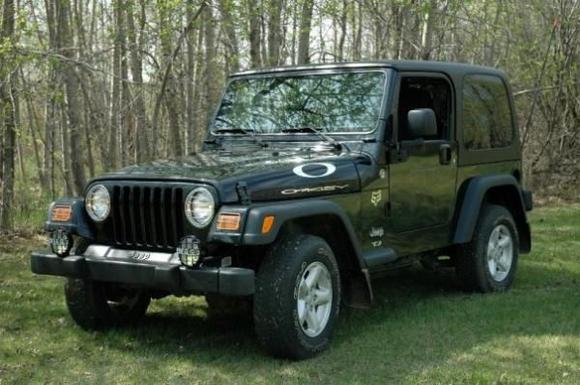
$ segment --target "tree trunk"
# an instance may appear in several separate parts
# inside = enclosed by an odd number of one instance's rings
[[[403,17],[402,6],[394,3],[391,7],[391,16],[394,21],[394,33],[392,34],[393,38],[391,43],[393,54],[394,59],[399,60],[401,59],[402,53],[403,25],[404,19]]]
[[[196,104],[194,83],[196,82],[199,74],[199,68],[197,67],[196,54],[201,48],[196,43],[197,31],[192,29],[186,38],[186,46],[187,50],[186,55],[186,97],[185,108],[187,124],[187,135],[186,146],[185,150],[187,155],[195,151],[196,139],[196,116],[195,112]],[[193,0],[188,0],[187,5],[187,20],[191,20],[194,15],[194,4]]]
[[[313,8],[314,3],[313,0],[304,0],[302,11],[302,16],[300,26],[299,36],[298,53],[297,64],[306,64],[310,62],[309,48],[310,44],[310,36],[312,20]]]
[[[71,149],[69,145],[69,133],[67,121],[68,120],[66,110],[62,103],[58,111],[60,124],[59,125],[60,142],[61,164],[61,168],[62,176],[65,182],[64,191],[64,195],[74,195],[74,184],[72,174],[71,154]]]
[[[121,125],[120,112],[121,88],[120,80],[121,46],[122,42],[119,30],[122,11],[122,0],[114,0],[112,4],[114,11],[114,36],[113,57],[112,72],[113,76],[111,82],[110,120],[109,133],[109,152],[106,158],[106,165],[109,170],[118,168],[119,164],[119,142],[118,144],[119,129]]]
[[[204,11],[205,13],[205,39],[206,55],[205,59],[206,63],[204,78],[204,88],[203,109],[205,113],[205,119],[202,127],[204,131],[206,129],[213,111],[214,104],[217,100],[218,90],[218,74],[218,69],[215,61],[217,53],[216,46],[214,19],[211,7],[207,7]]]
[[[294,1],[292,5],[292,21],[291,44],[291,50],[290,54],[291,58],[291,64],[295,66],[297,59],[297,46],[298,24],[298,2]]]
[[[361,60],[362,54],[362,9],[360,4],[356,3],[353,6],[353,16],[352,14],[353,22],[353,60],[357,61]]]
[[[60,68],[61,68],[65,87],[69,135],[68,136],[69,142],[64,144],[69,146],[70,154],[72,179],[73,183],[73,193],[77,194],[81,193],[86,183],[85,174],[82,159],[83,151],[81,145],[81,119],[80,115],[81,107],[79,103],[79,81],[74,62],[75,58],[74,45],[71,29],[69,25],[70,15],[70,4],[69,0],[58,0],[56,3],[58,18],[58,32],[60,45],[62,54],[66,59],[62,61]]]
[[[16,129],[17,118],[16,115],[16,103],[18,102],[15,83],[16,79],[16,72],[14,68],[12,46],[14,42],[15,20],[15,4],[13,0],[4,0],[2,12],[2,28],[0,31],[1,40],[10,42],[10,49],[0,56],[2,63],[2,68],[0,74],[0,117],[2,117],[3,133],[1,142],[2,146],[2,153],[0,165],[2,168],[0,182],[2,189],[2,193],[0,209],[0,230],[9,230],[13,229],[13,218],[12,208],[14,192]]]
[[[348,0],[342,0],[342,9],[340,19],[340,36],[338,50],[338,61],[340,62],[344,61],[345,57],[344,52],[344,47],[346,39],[347,29],[348,4]]]
[[[401,19],[401,34],[399,44],[399,49],[400,59],[410,59],[413,57],[412,52],[412,47],[411,42],[413,39],[415,32],[413,27],[411,24],[411,18],[412,16],[410,11],[406,5],[401,5],[399,11],[400,11],[399,15]]]
[[[281,22],[282,0],[270,0],[269,4],[268,35],[268,61],[270,66],[276,66],[280,64],[281,29],[280,20]]]
[[[431,55],[433,23],[434,23],[435,11],[437,5],[436,0],[430,0],[429,6],[424,15],[421,39],[421,51],[420,58],[423,60],[429,60]]]
[[[58,104],[57,95],[61,89],[61,85],[57,63],[53,61],[49,67],[49,72],[47,84],[53,87],[49,88],[47,100],[45,106],[45,118],[43,172],[47,180],[44,184],[50,185],[51,198],[56,195],[55,183],[55,160],[56,138],[58,115]],[[54,3],[50,0],[45,0],[45,4],[47,20],[48,40],[49,48],[54,51],[58,50],[57,37],[57,26],[56,13]]]
[[[207,13],[208,3],[204,2],[193,15],[179,36],[176,43],[175,49],[170,52],[166,56],[163,51],[167,51],[167,41],[164,42],[163,39],[168,39],[167,34],[160,30],[160,36],[162,44],[162,55],[164,55],[164,64],[161,82],[161,86],[156,98],[153,114],[153,130],[155,135],[159,135],[159,120],[161,104],[165,99],[169,119],[170,127],[173,133],[179,135],[179,124],[174,124],[176,121],[179,122],[178,116],[172,113],[172,109],[179,106],[171,100],[177,95],[169,89],[173,86],[175,91],[177,89],[176,84],[170,84],[175,82],[173,74],[174,62],[178,55],[182,44],[193,27],[196,19],[206,11]],[[178,145],[179,147],[174,149],[174,155],[182,155],[182,147],[178,137],[173,136],[173,145]],[[161,20],[165,20],[166,16],[163,14],[167,11],[161,5],[159,15]]]
[[[226,55],[228,69],[230,73],[237,72],[240,67],[239,55],[240,56],[237,36],[232,14],[234,5],[233,0],[219,0],[219,7],[222,19],[222,24],[226,34],[226,39],[227,57]]]
[[[205,68],[207,64],[204,59],[205,53],[203,49],[204,37],[205,20],[200,20],[200,29],[197,37],[195,63],[195,81],[193,89],[194,117],[194,123],[196,130],[192,138],[194,151],[197,151],[202,140],[201,132],[203,131],[205,118],[202,111],[203,105],[202,97],[203,91],[203,76],[206,70]]]
[[[261,58],[261,37],[260,20],[259,13],[258,4],[257,0],[247,0],[247,5],[249,16],[249,29],[250,51],[250,59],[252,68],[261,67],[262,63]]]
[[[49,187],[48,184],[44,184],[46,180],[42,164],[41,152],[39,146],[40,141],[38,137],[40,121],[32,96],[30,92],[26,92],[23,96],[25,101],[26,110],[26,114],[28,118],[29,132],[32,140],[32,144],[34,152],[34,157],[36,169],[39,181],[43,191],[48,191]],[[19,80],[25,90],[29,90],[32,89],[22,71],[19,71]]]
[[[142,38],[137,35],[134,17],[133,1],[130,0],[126,9],[127,22],[128,47],[130,58],[130,63],[132,79],[136,89],[133,102],[135,114],[136,157],[137,163],[150,159],[151,149],[149,134],[150,129],[143,94],[143,67],[142,46],[143,48]],[[145,23],[145,15],[143,12],[140,23],[142,29]]]
[[[122,0],[119,14],[118,25],[118,29],[120,45],[120,64],[121,98],[120,108],[121,134],[121,144],[120,148],[121,158],[121,164],[125,166],[130,163],[134,163],[136,158],[135,132],[133,114],[133,103],[131,103],[131,98],[128,80],[127,45],[127,31],[126,22],[128,2],[133,0]]]
[[[71,21],[72,22],[71,31],[74,28],[77,38],[77,42],[78,58],[86,58],[90,63],[92,56],[92,45],[88,45],[86,40],[84,12],[83,8],[84,0],[74,0],[73,3]],[[87,89],[92,89],[91,83],[93,82],[93,75],[88,73],[83,73],[83,82],[78,82],[84,95],[83,112],[83,120],[92,122],[91,129],[99,129],[99,121],[95,119],[94,114],[95,109],[92,102]],[[86,124],[82,124],[82,132],[86,146],[86,156],[89,175],[92,179],[95,173],[95,164],[93,154],[93,147],[91,142],[90,129]]]
[[[180,112],[179,110],[177,85],[174,72],[173,63],[173,49],[171,27],[168,10],[164,5],[159,5],[159,20],[161,28],[160,33],[161,52],[163,56],[163,68],[167,69],[166,73],[161,76],[166,78],[166,84],[164,94],[165,107],[168,115],[169,127],[169,141],[170,154],[178,157],[183,155],[183,150],[182,141],[180,133]]]

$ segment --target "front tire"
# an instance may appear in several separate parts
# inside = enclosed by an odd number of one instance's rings
[[[475,230],[473,240],[468,244],[459,246],[456,261],[456,272],[463,285],[467,290],[483,292],[500,292],[508,290],[511,286],[515,278],[519,253],[519,241],[517,229],[512,215],[505,207],[496,205],[487,204],[482,207],[479,220]]]
[[[309,358],[326,349],[330,342],[338,316],[341,299],[339,270],[333,251],[324,239],[310,235],[298,235],[283,239],[277,242],[266,255],[259,269],[256,281],[256,290],[254,298],[254,322],[257,335],[260,342],[270,354],[281,358],[302,359]]]
[[[146,312],[150,302],[150,296],[140,290],[126,289],[113,284],[80,279],[68,279],[65,284],[65,298],[70,315],[79,326],[86,330],[95,330],[135,323],[141,319]]]

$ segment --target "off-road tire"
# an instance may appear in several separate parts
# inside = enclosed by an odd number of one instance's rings
[[[324,239],[311,235],[300,234],[283,238],[276,242],[265,256],[259,268],[256,280],[256,291],[254,297],[254,325],[259,341],[270,355],[282,358],[299,359],[309,358],[326,349],[330,342],[338,317],[341,300],[341,289],[339,269],[333,251]],[[323,263],[329,273],[333,292],[329,317],[326,325],[319,335],[312,337],[305,334],[298,319],[297,300],[297,286],[302,277],[305,269],[314,262]]]
[[[480,211],[480,215],[475,229],[473,238],[471,242],[467,244],[458,246],[455,258],[457,275],[464,288],[469,291],[473,291],[485,293],[490,292],[500,292],[508,290],[514,282],[516,272],[519,253],[519,241],[517,229],[512,215],[505,207],[497,205],[485,204]],[[504,225],[509,230],[513,243],[512,264],[506,277],[501,281],[497,281],[493,279],[487,265],[487,249],[489,240],[492,232],[499,225]]]
[[[111,296],[110,292],[115,289],[114,285],[106,283],[80,279],[67,279],[65,286],[65,297],[67,306],[70,314],[74,321],[82,328],[86,330],[95,330],[118,326],[122,326],[135,323],[141,319],[146,312],[150,302],[150,296],[143,292],[137,291],[128,291],[133,299],[129,305],[122,305],[110,301]]]

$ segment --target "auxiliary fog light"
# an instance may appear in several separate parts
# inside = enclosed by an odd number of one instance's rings
[[[194,236],[190,235],[183,238],[180,241],[176,251],[182,264],[189,267],[194,267],[198,262],[200,258],[201,252],[200,243],[199,239]]]
[[[67,256],[72,248],[73,242],[72,236],[69,233],[62,229],[57,229],[51,233],[49,242],[52,252],[57,255],[61,257]]]

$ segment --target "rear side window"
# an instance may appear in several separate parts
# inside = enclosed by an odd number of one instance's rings
[[[465,147],[472,150],[507,147],[511,145],[514,137],[513,120],[507,91],[504,83],[499,77],[487,75],[469,75],[464,78],[463,91],[463,104],[464,128],[463,135]]]

